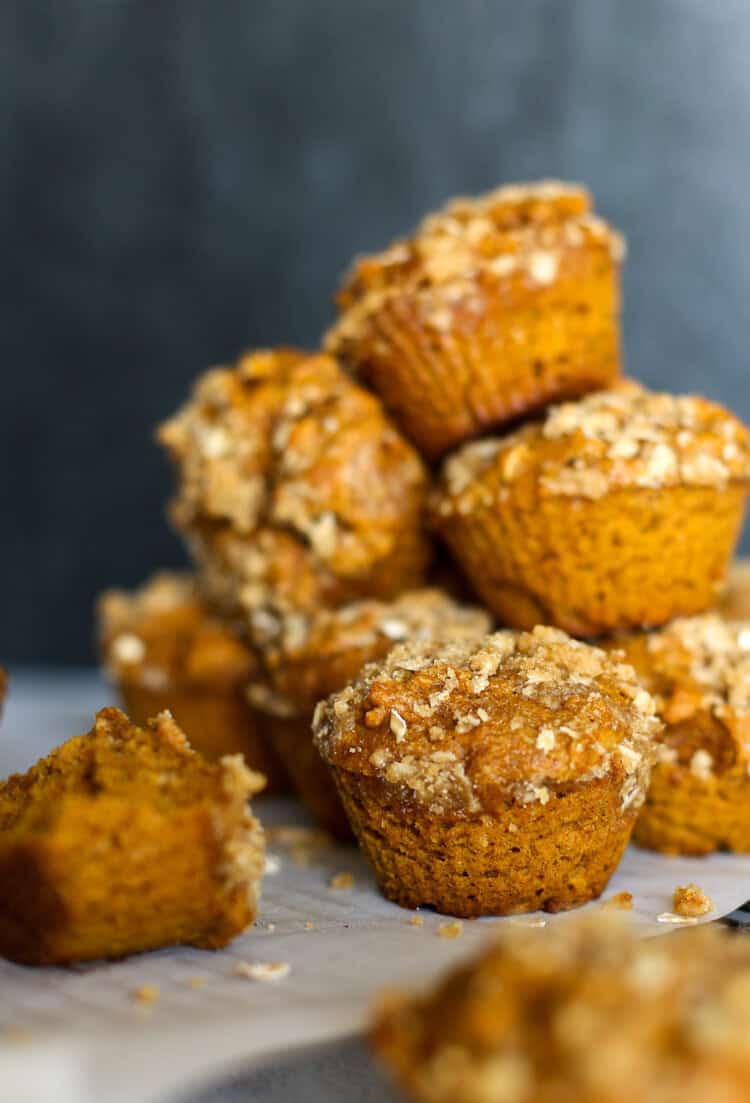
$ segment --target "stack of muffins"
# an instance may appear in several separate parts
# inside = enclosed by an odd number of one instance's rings
[[[750,433],[728,411],[702,398],[655,394],[619,376],[619,269],[625,255],[622,238],[592,212],[589,195],[579,187],[549,182],[502,188],[477,200],[459,200],[424,220],[413,237],[357,262],[338,296],[340,316],[316,354],[287,349],[252,352],[201,377],[186,405],[158,430],[178,475],[170,519],[185,539],[197,569],[191,579],[158,578],[137,595],[106,594],[99,607],[104,659],[138,720],[168,705],[201,750],[242,750],[250,765],[279,780],[277,759],[316,819],[340,838],[354,832],[386,895],[402,904],[467,915],[572,907],[601,893],[633,832],[644,845],[679,853],[750,847],[750,628],[711,611],[721,599],[750,484]],[[449,551],[456,576],[435,553],[434,537]],[[469,589],[475,605],[456,600]]]

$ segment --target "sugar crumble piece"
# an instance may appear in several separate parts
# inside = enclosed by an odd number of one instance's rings
[[[439,926],[437,932],[438,936],[444,939],[454,940],[461,936],[463,929],[463,923],[459,919],[455,921],[444,923]]]
[[[132,993],[132,997],[136,1002],[147,1005],[154,1004],[159,1001],[161,993],[158,986],[150,984],[145,984],[136,989]]]
[[[715,911],[715,905],[711,898],[695,883],[690,883],[684,886],[677,886],[674,891],[672,904],[674,912],[681,917],[700,917]]]
[[[623,910],[630,911],[633,907],[633,895],[629,892],[625,891],[621,891],[610,897],[602,903],[602,907],[606,909]]]
[[[288,976],[292,970],[289,962],[282,961],[276,962],[250,962],[239,961],[234,969],[234,974],[245,979],[262,982],[276,982]]]
[[[328,885],[333,889],[338,890],[348,890],[353,888],[354,884],[354,876],[349,872],[339,872],[332,877]]]
[[[419,915],[413,915],[409,920],[409,925],[415,927],[419,927],[423,926],[425,921],[423,917]]]
[[[665,912],[658,915],[656,918],[658,923],[673,924],[682,924],[689,925],[694,924],[698,921],[695,917],[685,916],[670,912]]]

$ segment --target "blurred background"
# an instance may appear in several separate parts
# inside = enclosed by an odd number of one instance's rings
[[[657,387],[704,392],[750,418],[750,374],[745,328],[750,280],[750,3],[739,0],[265,0],[6,0],[0,6],[0,341],[3,411],[0,465],[3,499],[1,658],[10,662],[81,663],[91,662],[91,604],[102,586],[136,583],[156,566],[182,563],[181,548],[162,520],[170,483],[166,462],[152,441],[152,427],[182,401],[195,374],[246,346],[288,342],[313,346],[331,317],[330,297],[352,254],[382,246],[452,194],[477,192],[507,181],[551,175],[583,181],[594,191],[599,211],[627,233],[631,253],[624,277],[627,370]]]

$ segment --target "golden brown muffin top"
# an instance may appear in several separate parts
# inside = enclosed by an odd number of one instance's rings
[[[750,559],[741,558],[735,561],[731,566],[725,590],[721,601],[720,610],[723,616],[729,619],[741,620],[750,619]]]
[[[283,349],[246,353],[234,366],[212,369],[197,382],[191,400],[159,429],[159,440],[166,446],[178,467],[179,483],[172,514],[176,524],[206,543],[221,538],[243,549],[244,607],[261,609],[274,599],[274,556],[279,545],[291,542],[313,567],[336,577],[357,577],[393,553],[406,526],[417,530],[426,487],[427,473],[415,450],[398,434],[375,397],[351,381],[330,356]]]
[[[458,198],[449,202],[443,209],[424,218],[412,237],[394,242],[385,251],[356,260],[336,299],[344,314],[326,337],[326,348],[335,352],[357,335],[364,321],[393,296],[406,291],[415,294],[434,292],[448,304],[471,294],[476,279],[495,281],[520,280],[533,287],[550,285],[556,278],[564,250],[596,247],[606,250],[619,262],[625,251],[623,238],[592,213],[590,196],[583,187],[554,181],[504,186],[476,198]],[[431,321],[437,329],[451,321],[448,313],[442,323],[439,300]]]
[[[186,573],[160,572],[135,591],[110,590],[101,595],[97,607],[100,644],[103,662],[111,678],[118,683],[135,685],[158,692],[181,686],[196,688],[223,690],[244,686],[256,670],[256,660],[233,626],[214,615],[201,597],[194,577]]]
[[[258,642],[265,676],[249,689],[250,700],[260,710],[283,716],[311,713],[319,700],[340,689],[357,675],[364,664],[384,656],[397,644],[406,641],[475,639],[484,636],[491,628],[491,616],[480,608],[460,605],[439,589],[425,588],[408,592],[392,602],[366,600],[350,603],[335,610],[321,610],[310,617],[301,613],[268,623],[266,637]]]
[[[707,926],[675,936],[641,940],[620,918],[599,914],[567,921],[545,930],[507,929],[486,952],[451,973],[426,995],[407,999],[393,996],[380,1013],[370,1038],[395,1079],[416,1103],[630,1103],[634,1100],[663,1103],[699,1100],[703,1103],[746,1103],[750,1072],[750,940]]]
[[[598,499],[610,492],[625,488],[661,488],[679,486],[724,487],[734,480],[750,481],[750,431],[723,407],[697,396],[680,396],[651,392],[629,381],[620,386],[550,408],[543,420],[528,424],[504,438],[485,439],[465,446],[446,461],[436,508],[441,515],[468,512],[487,495],[480,481],[488,469],[500,477],[503,491],[531,488],[540,495]]]
[[[526,634],[503,630],[480,640],[410,643],[395,647],[382,662],[367,665],[353,683],[317,706],[313,727],[318,750],[328,763],[397,785],[404,799],[414,800],[437,812],[475,813],[505,807],[509,798],[522,805],[550,802],[558,788],[609,776],[621,786],[623,808],[640,803],[660,728],[650,695],[638,685],[633,669],[594,647],[573,640],[560,630],[541,626]]]
[[[0,784],[0,833],[40,831],[53,825],[60,815],[79,802],[118,797],[133,804],[147,803],[157,811],[167,811],[190,805],[241,804],[264,787],[264,777],[247,769],[241,756],[226,756],[218,763],[209,763],[195,752],[169,712],[165,711],[142,728],[132,724],[126,715],[116,708],[106,708],[97,713],[92,731],[68,740],[34,765],[27,773],[13,775]]]
[[[620,649],[639,674],[642,684],[653,694],[658,714],[667,725],[660,760],[687,765],[696,777],[708,780],[715,769],[722,770],[740,764],[750,764],[750,622],[729,622],[716,613],[677,619],[661,629],[617,637],[606,645]]]

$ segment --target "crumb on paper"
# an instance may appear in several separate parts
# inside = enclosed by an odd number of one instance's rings
[[[703,916],[715,911],[715,906],[711,898],[695,883],[690,883],[684,886],[677,886],[674,891],[673,898],[673,910],[678,916],[691,918]]]
[[[460,937],[463,930],[463,923],[459,919],[451,922],[441,924],[438,928],[437,932],[439,937],[452,940]]]
[[[134,990],[131,996],[139,1003],[149,1005],[158,1002],[160,998],[160,989],[157,985],[149,984],[145,984]]]
[[[633,907],[633,897],[632,893],[625,891],[620,891],[602,902],[602,907],[606,909],[621,910],[631,911]]]
[[[339,872],[332,877],[329,884],[332,889],[339,890],[348,890],[353,888],[354,884],[354,878],[352,873],[348,872]]]
[[[288,976],[291,970],[291,965],[287,962],[282,961],[276,962],[251,962],[239,961],[234,970],[235,975],[254,981],[267,982],[275,982]]]
[[[314,929],[314,924],[313,922],[308,920],[304,923],[304,927],[306,930],[310,930]]]
[[[696,923],[697,919],[693,917],[681,915],[671,912],[665,912],[658,915],[656,918],[658,923],[673,924],[679,924],[690,925]]]
[[[0,1029],[0,1039],[17,1045],[27,1044],[32,1041],[32,1034],[29,1029],[20,1025],[10,1025]]]
[[[268,853],[265,858],[264,873],[267,875],[274,875],[279,873],[281,868],[281,861],[279,857]]]
[[[423,917],[419,915],[413,915],[409,920],[409,925],[415,927],[419,927],[423,926],[425,921]]]
[[[196,989],[200,989],[204,987],[206,983],[206,978],[202,976],[196,976],[188,978],[187,983],[189,988]]]

